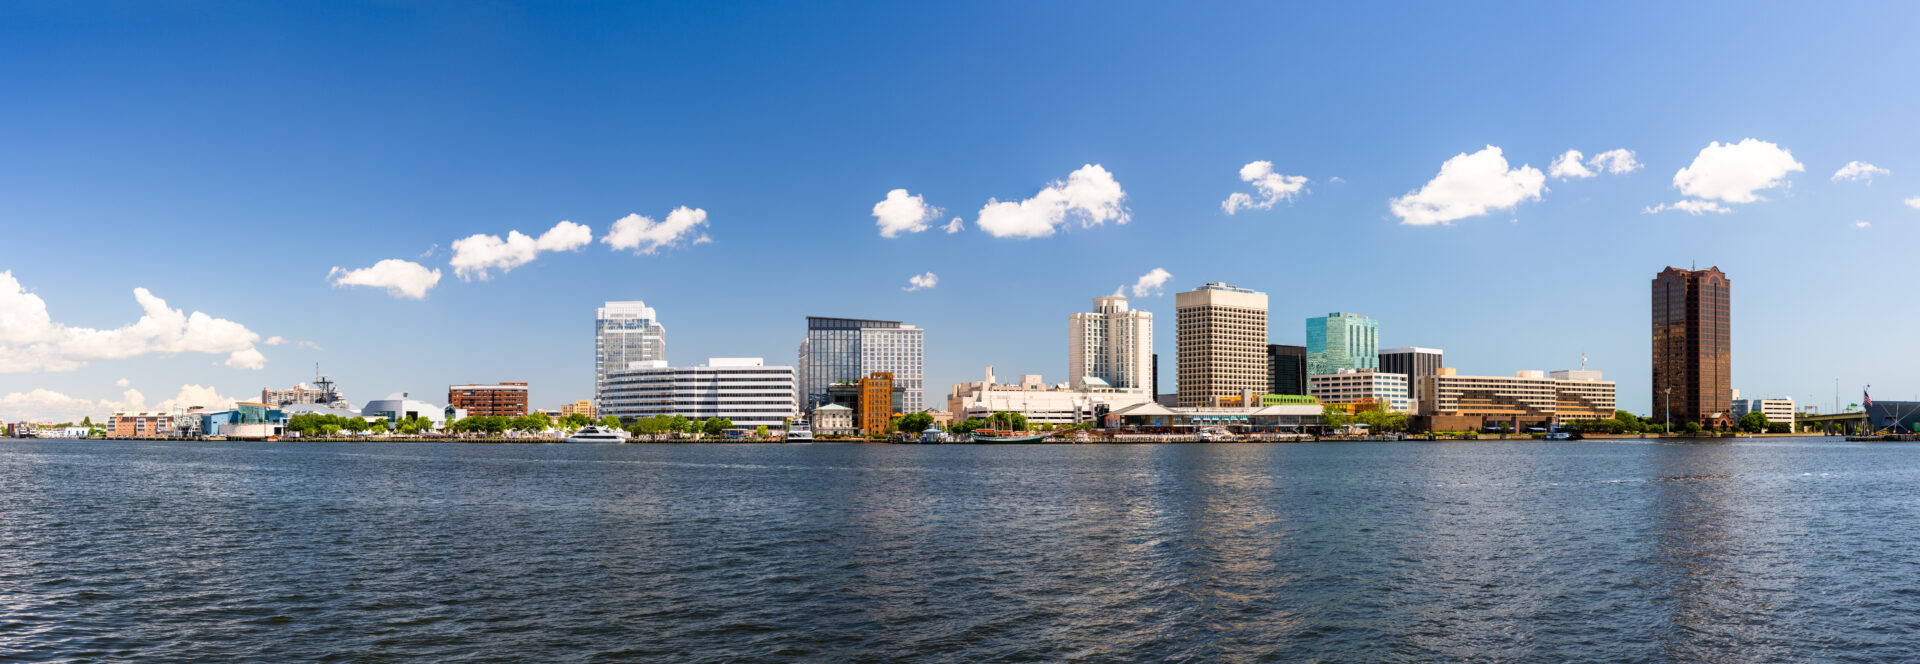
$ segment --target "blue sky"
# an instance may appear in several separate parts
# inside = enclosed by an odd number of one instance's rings
[[[1379,318],[1383,345],[1440,346],[1465,374],[1572,367],[1583,353],[1620,386],[1622,407],[1648,413],[1648,281],[1665,265],[1718,265],[1734,279],[1735,387],[1831,405],[1836,378],[1847,403],[1869,382],[1883,399],[1920,397],[1920,361],[1906,349],[1916,268],[1901,252],[1920,235],[1920,161],[1912,4],[1635,4],[1577,8],[1526,4],[1334,6],[1067,3],[610,5],[356,4],[192,5],[17,3],[0,7],[0,225],[5,231],[0,321],[45,311],[48,323],[0,323],[0,417],[101,413],[136,390],[152,406],[193,385],[232,398],[309,379],[317,362],[358,402],[403,390],[441,400],[448,383],[527,380],[540,408],[591,395],[592,309],[604,300],[641,299],[659,310],[675,365],[734,355],[791,364],[807,314],[898,319],[925,327],[929,402],[988,366],[1065,381],[1065,317],[1157,268],[1172,274],[1161,293],[1134,300],[1155,313],[1165,392],[1174,388],[1172,293],[1217,279],[1269,293],[1273,343],[1302,343],[1305,318],[1339,309]],[[454,241],[478,235],[538,237],[564,220],[585,226],[585,246],[558,235],[530,261],[479,279],[456,275]],[[1046,237],[994,236],[979,223],[989,200],[1021,202],[1095,164],[1119,191],[1068,188],[1086,207],[1034,205],[1009,220]],[[335,283],[340,273],[393,259],[442,273],[421,299]],[[1222,210],[1231,193],[1259,194],[1240,169],[1256,160],[1306,182],[1270,209]],[[897,188],[942,211],[924,230],[881,237],[873,208]],[[143,315],[134,289],[244,329],[155,322],[83,348]],[[1567,151],[1631,150],[1635,170],[1556,178],[1550,164]],[[705,213],[703,224],[626,234],[646,255],[601,241],[629,214],[662,224],[681,206]],[[1447,222],[1409,225],[1391,203],[1426,188],[1458,154],[1462,173],[1418,199]],[[1873,165],[1870,180],[1832,177],[1853,160]],[[1728,212],[1645,211],[1685,200]],[[1489,163],[1491,145],[1507,163],[1492,173],[1463,172]],[[935,287],[908,291],[910,277],[932,272]]]

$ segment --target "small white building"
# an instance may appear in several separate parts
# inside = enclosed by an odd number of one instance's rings
[[[854,423],[854,411],[850,408],[836,404],[827,404],[814,409],[810,415],[810,424],[812,433],[817,436],[822,435],[853,435],[857,433]]]
[[[1309,376],[1309,395],[1319,399],[1322,403],[1343,404],[1370,402],[1383,402],[1388,404],[1394,412],[1405,413],[1411,412],[1413,403],[1407,375],[1403,374],[1381,372],[1373,369],[1340,369],[1334,374]]]
[[[668,367],[663,360],[638,363],[632,368],[608,373],[597,413],[626,419],[677,414],[697,421],[717,417],[731,420],[734,428],[751,430],[759,425],[777,429],[798,416],[795,370],[793,366],[765,366],[763,358],[709,358],[708,363],[691,367]]]
[[[1732,403],[1732,413],[1736,421],[1750,412],[1758,411],[1764,414],[1770,423],[1784,423],[1791,427],[1795,422],[1795,403],[1793,399],[1789,398],[1759,399],[1735,399]]]

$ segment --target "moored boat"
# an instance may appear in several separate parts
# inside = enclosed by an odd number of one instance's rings
[[[972,431],[971,438],[972,442],[979,443],[1028,443],[1041,441],[1050,436],[1051,432],[1016,431],[984,429]]]
[[[595,425],[590,425],[580,429],[570,436],[564,439],[564,442],[573,443],[621,443],[628,442],[629,436],[628,432],[617,428],[603,427]]]

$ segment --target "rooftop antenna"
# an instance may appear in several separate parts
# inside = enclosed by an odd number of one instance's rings
[[[1582,350],[1581,357],[1581,370],[1585,371],[1586,366],[1587,362],[1587,357]]]

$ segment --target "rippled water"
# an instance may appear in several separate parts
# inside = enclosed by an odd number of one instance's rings
[[[1792,439],[1728,444],[1576,443],[1398,443],[1078,446],[253,444],[0,441],[0,660],[874,661],[1913,661],[1920,658],[1920,446]]]

